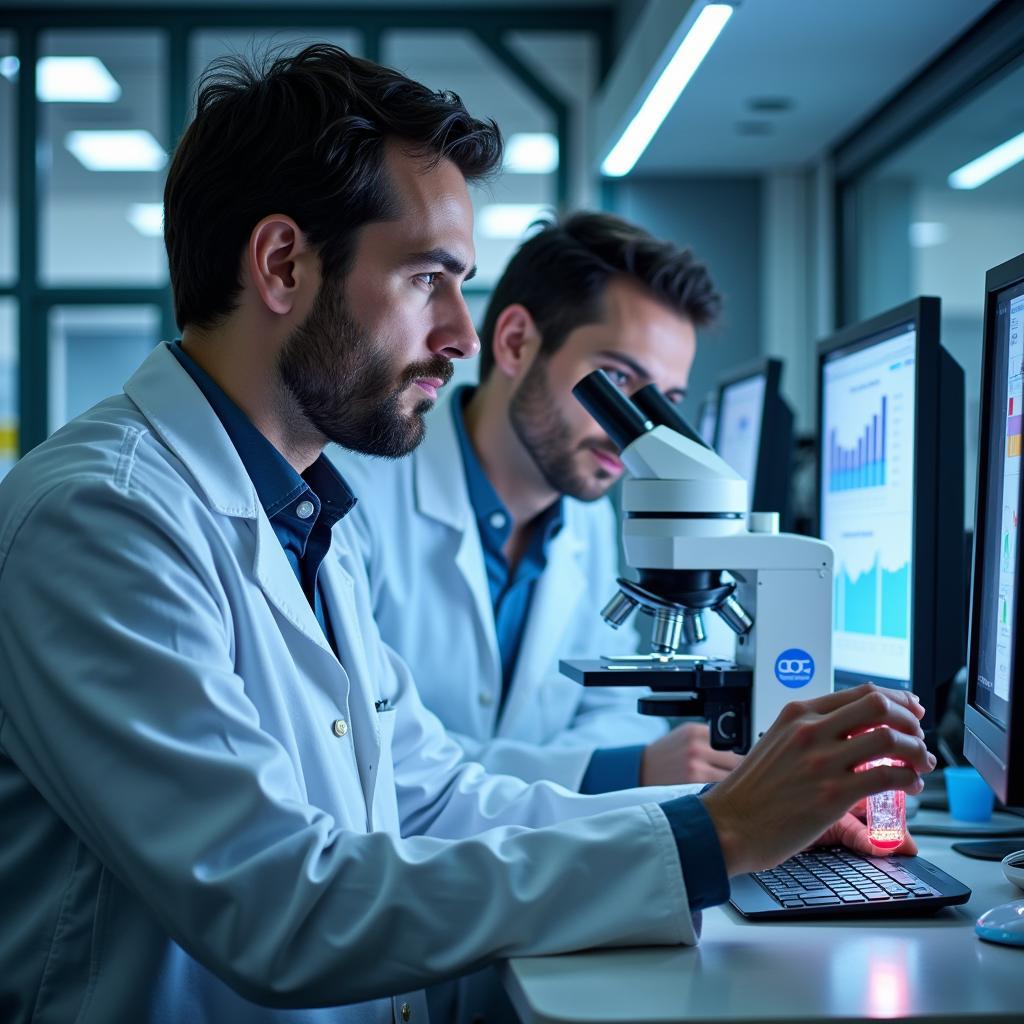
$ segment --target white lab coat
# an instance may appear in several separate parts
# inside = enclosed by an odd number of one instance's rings
[[[374,615],[385,641],[411,666],[422,700],[467,752],[493,772],[512,774],[529,781],[548,779],[577,790],[595,748],[645,744],[666,734],[665,720],[637,714],[637,688],[585,688],[558,673],[558,660],[636,653],[639,639],[630,625],[615,632],[601,620],[600,610],[614,592],[618,570],[618,530],[610,501],[565,500],[564,526],[550,543],[546,568],[537,581],[505,707],[499,715],[502,673],[482,545],[470,498],[451,403],[446,402],[430,415],[425,439],[409,458],[397,460],[372,459],[331,448],[329,453],[355,491],[370,497],[349,516],[360,537],[370,577]]]
[[[0,486],[0,902],[0,1002],[11,1021],[93,1024],[187,1020],[204,1024],[392,1021],[406,1002],[421,1022],[422,996],[395,994],[477,966],[489,958],[609,945],[695,942],[685,888],[668,820],[654,803],[696,787],[579,797],[551,784],[527,785],[468,763],[419,700],[405,664],[378,640],[361,559],[354,556],[342,524],[335,531],[337,554],[321,567],[324,593],[342,663],[327,644],[233,446],[208,403],[166,346],[159,346],[117,397],[97,405],[22,460]],[[438,616],[436,630],[453,650],[459,642]]]

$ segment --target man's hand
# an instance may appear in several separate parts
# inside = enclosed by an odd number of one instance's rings
[[[870,842],[867,826],[855,810],[846,814],[819,837],[813,845],[843,845],[857,853],[868,856],[913,855],[918,854],[918,846],[909,832],[900,846],[891,850],[881,850]]]
[[[871,683],[857,688],[787,705],[775,722],[744,759],[740,767],[701,798],[718,832],[727,871],[730,876],[771,867],[823,837],[858,843],[862,832],[845,816],[852,807],[872,793],[898,788],[915,795],[924,787],[919,774],[933,770],[936,760],[926,749],[919,723],[924,712],[915,696],[905,691],[882,691]],[[885,757],[901,760],[907,767],[881,766],[855,772],[860,765]]]
[[[640,784],[644,786],[702,782],[716,782],[724,778],[743,761],[742,757],[730,751],[721,751],[711,748],[709,727],[704,722],[688,722],[678,726],[662,738],[649,744],[644,751],[641,765]]]

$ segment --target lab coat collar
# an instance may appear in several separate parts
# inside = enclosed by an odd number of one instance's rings
[[[144,415],[154,431],[191,473],[212,508],[219,513],[227,516],[256,519],[260,508],[258,493],[235,448],[206,397],[172,353],[167,343],[161,343],[152,352],[124,386],[125,393]]]
[[[414,472],[417,509],[420,513],[459,531],[465,531],[472,519],[472,506],[458,442],[457,431],[453,417],[456,411],[452,406],[451,399],[440,406],[429,419],[424,440],[414,454]]]
[[[330,658],[335,670],[338,663],[262,507],[254,484],[230,438],[211,404],[165,342],[154,350],[124,386],[125,394],[139,409],[161,441],[182,461],[213,510],[225,516],[256,520],[256,538],[252,572],[261,589],[280,614]]]

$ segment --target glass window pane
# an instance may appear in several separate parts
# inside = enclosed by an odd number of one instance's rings
[[[40,124],[41,279],[48,285],[131,284],[159,285],[167,281],[160,209],[167,159],[166,47],[163,32],[141,30],[92,32],[75,30],[46,32],[41,37],[37,78]]]
[[[434,89],[450,89],[462,97],[473,116],[496,120],[508,144],[519,135],[554,137],[554,118],[547,108],[471,34],[459,31],[393,31],[383,36],[382,61]],[[476,218],[475,229],[478,275],[474,285],[493,286],[515,248],[522,242],[529,224],[541,211],[556,203],[555,176],[551,163],[530,163],[530,153],[539,156],[546,150],[542,144],[525,148],[526,158],[518,170],[507,169],[498,179],[471,190]],[[532,166],[546,168],[540,171],[524,169]],[[553,160],[560,158],[555,147]]]
[[[0,31],[0,283],[10,284],[17,275],[17,223],[15,197],[16,109],[16,86],[19,70],[18,60],[15,54],[15,38],[13,33]]]
[[[9,298],[0,298],[0,478],[8,471],[18,456],[18,331],[17,306],[14,300]]]
[[[985,271],[1024,251],[1024,161],[1012,165],[982,182],[972,180],[966,188],[956,173],[991,150],[1024,133],[1024,107],[1019,100],[1024,90],[1024,63],[987,81],[947,115],[910,140],[853,184],[847,198],[855,247],[855,294],[849,296],[853,319],[865,318],[919,295],[936,295],[942,299],[942,342],[964,369],[966,392],[966,523],[972,522],[976,457]]]
[[[160,338],[160,311],[158,307],[147,305],[119,306],[57,306],[50,311],[48,328],[49,340],[49,399],[48,420],[49,430],[53,431],[103,399],[121,392],[124,384],[148,355]]]
[[[190,56],[190,99],[194,101],[195,86],[202,71],[216,58],[230,54],[246,56],[260,55],[280,50],[295,52],[312,43],[322,42],[334,44],[357,56],[362,54],[362,33],[347,29],[310,27],[306,28],[257,29],[214,29],[195,32],[191,37]]]

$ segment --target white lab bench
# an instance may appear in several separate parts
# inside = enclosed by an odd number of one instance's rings
[[[558,956],[512,959],[502,969],[504,984],[521,1019],[528,1024],[564,1022],[680,1022],[691,1024],[770,1022],[774,1024],[874,1020],[928,1022],[1024,1021],[1024,949],[981,942],[974,933],[975,918],[995,904],[1024,898],[1024,893],[1005,878],[998,862],[969,859],[951,850],[949,838],[917,836],[920,854],[973,889],[970,903],[920,919],[749,923],[728,905],[704,911],[702,939],[697,947],[662,947],[596,951]]]

